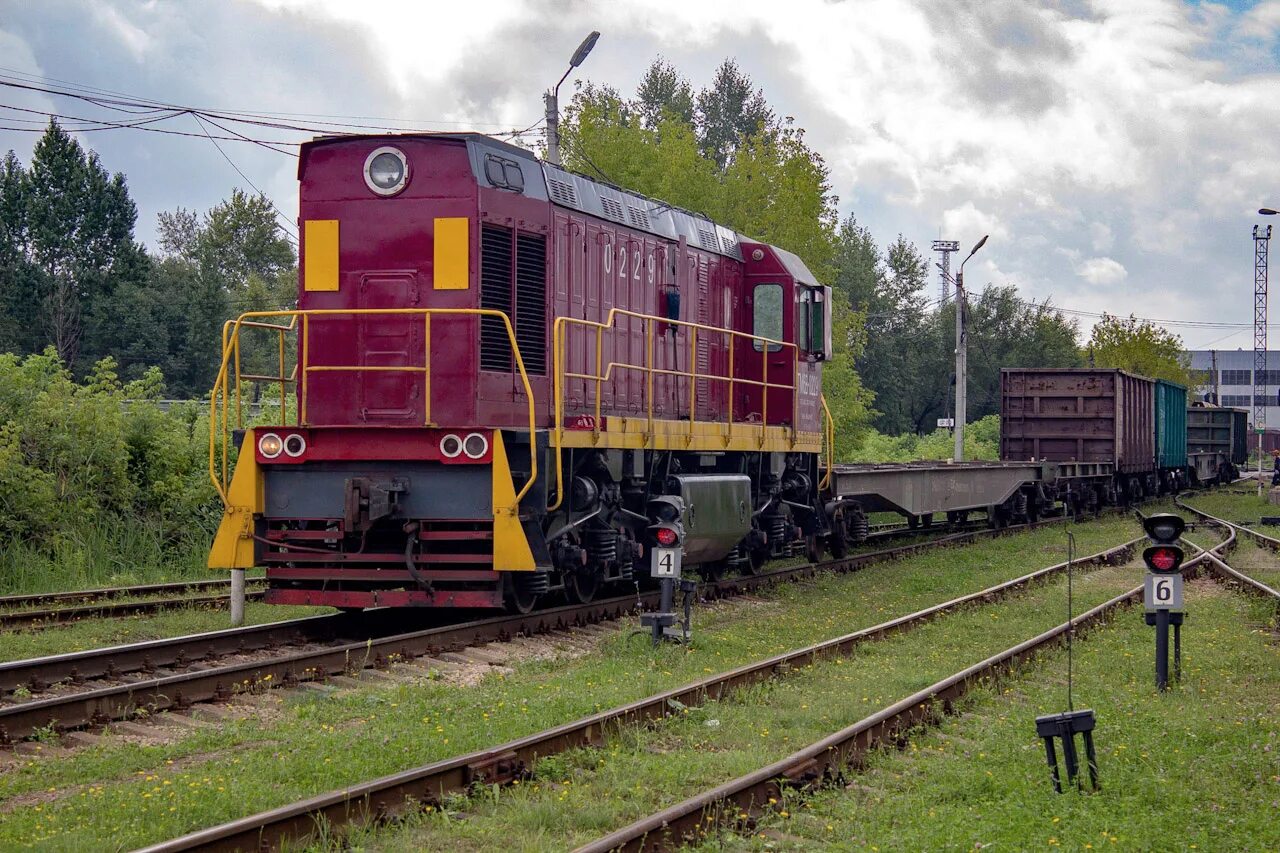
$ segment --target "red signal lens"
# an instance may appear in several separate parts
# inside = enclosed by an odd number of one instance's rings
[[[659,545],[666,547],[670,547],[676,544],[678,537],[676,532],[673,528],[667,527],[658,527],[655,532],[655,538]]]
[[[1159,571],[1169,571],[1173,569],[1177,563],[1177,554],[1173,549],[1167,548],[1157,548],[1151,552],[1149,558],[1152,568]]]

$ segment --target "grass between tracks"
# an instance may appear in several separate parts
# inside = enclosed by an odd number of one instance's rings
[[[0,661],[11,661],[34,657],[72,652],[107,646],[230,628],[227,605],[217,607],[191,607],[117,618],[87,618],[67,623],[25,628],[0,632]],[[245,607],[245,624],[252,625],[332,612],[333,608],[317,607],[289,607],[248,602]]]
[[[454,798],[404,828],[357,837],[352,846],[369,849],[492,850],[506,839],[520,839],[520,849],[555,851],[581,844],[692,795],[777,760],[952,673],[1066,620],[1066,583],[1062,581],[1036,588],[997,604],[966,609],[889,640],[863,645],[847,657],[821,662],[784,679],[749,687],[722,701],[695,708],[652,729],[628,729],[609,739],[602,748],[577,750],[539,761],[532,779],[497,797],[483,794]],[[1083,573],[1074,579],[1075,604],[1080,611],[1135,587],[1140,573],[1133,565]]]
[[[126,848],[152,842],[344,785],[491,745],[700,678],[706,674],[857,629],[1056,562],[1065,555],[1065,531],[1057,526],[867,568],[856,574],[779,587],[756,599],[735,601],[697,613],[693,645],[652,650],[644,639],[624,630],[578,659],[519,663],[510,675],[493,675],[471,688],[435,681],[318,695],[279,692],[263,700],[257,717],[226,724],[175,743],[148,746],[108,742],[56,760],[33,760],[0,776],[0,848],[33,844],[53,849]],[[1072,527],[1080,554],[1091,553],[1133,537],[1139,530],[1131,518],[1115,518]],[[871,705],[884,692],[865,694]]]
[[[1183,683],[1161,696],[1153,690],[1153,634],[1134,610],[1075,649],[1075,706],[1095,709],[1102,790],[1092,794],[1052,792],[1041,741],[1035,736],[1034,717],[1065,708],[1065,653],[1058,653],[1046,665],[1001,683],[999,691],[974,692],[967,713],[914,737],[905,752],[878,752],[864,773],[850,777],[848,787],[820,793],[764,822],[750,838],[723,836],[714,849],[747,850],[867,849],[872,850],[1007,849],[1138,850],[1274,850],[1280,847],[1280,659],[1271,605],[1230,593],[1208,580],[1188,584]]]

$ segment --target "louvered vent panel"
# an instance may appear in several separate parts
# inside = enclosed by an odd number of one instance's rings
[[[547,297],[546,276],[546,238],[542,235],[518,234],[517,241],[515,296],[516,302],[515,333],[526,371],[531,374],[545,375],[547,353],[546,330],[547,325],[546,312]]]
[[[731,255],[735,253],[738,247],[738,243],[730,236],[722,237],[723,248],[726,253]]]
[[[480,304],[482,308],[501,311],[511,317],[512,299],[512,233],[510,229],[484,223],[482,230],[480,290]],[[480,354],[481,368],[487,370],[512,371],[512,355],[505,325],[499,317],[481,317]]]
[[[703,247],[716,251],[720,249],[718,240],[714,232],[704,229],[699,229],[699,236],[700,242]]]
[[[628,211],[630,224],[638,228],[648,230],[650,227],[647,211],[628,204]]]
[[[572,185],[560,180],[553,178],[548,178],[548,183],[553,200],[564,205],[576,207],[578,203],[575,189]]]
[[[600,199],[604,215],[616,220],[621,221],[625,220],[623,205],[615,199],[603,196]]]

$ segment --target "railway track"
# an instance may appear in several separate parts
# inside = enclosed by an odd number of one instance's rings
[[[10,630],[59,624],[86,618],[116,618],[186,608],[211,607],[228,603],[229,595],[182,597],[121,602],[106,601],[81,606],[5,612],[0,612],[0,630]],[[246,601],[259,601],[265,596],[265,590],[249,590],[245,594]]]
[[[1219,556],[1210,552],[1204,552],[1211,572],[1224,581],[1237,584],[1244,590],[1258,596],[1280,603],[1280,592],[1266,584],[1236,569]],[[1187,504],[1180,499],[1175,499],[1176,505],[1209,523],[1230,530],[1233,534],[1244,534],[1260,545],[1276,552],[1280,552],[1280,540],[1227,520],[1216,517]]]
[[[1069,633],[1101,624],[1121,608],[1141,600],[1143,586],[1138,586],[1055,627],[951,675],[783,758],[648,816],[577,849],[576,853],[603,853],[613,851],[668,850],[707,833],[716,826],[740,825],[783,801],[784,789],[801,789],[820,786],[860,760],[868,751],[898,742],[902,734],[919,725],[934,723],[939,719],[939,708],[949,711],[968,690],[1063,640]],[[1225,540],[1193,557],[1183,568],[1184,573],[1221,559],[1235,544],[1235,530],[1228,526]]]
[[[0,597],[0,631],[72,621],[83,618],[105,618],[135,615],[185,607],[211,606],[229,601],[230,580],[207,580],[152,584],[122,587]],[[246,594],[247,600],[260,600],[264,594],[262,589],[249,589]],[[226,593],[199,596],[183,595],[173,596],[172,593],[208,592],[222,590]]]
[[[598,742],[604,731],[656,721],[682,710],[719,698],[736,689],[805,668],[816,661],[845,654],[858,645],[914,629],[955,609],[993,602],[1059,574],[1067,568],[1064,562],[849,634],[746,665],[600,713],[494,747],[434,763],[217,826],[151,847],[147,851],[271,849],[309,836],[318,824],[331,827],[394,813],[408,802],[437,802],[450,792],[462,791],[478,783],[490,785],[513,781],[524,776],[537,758]],[[1075,561],[1074,566],[1113,564],[1130,559],[1141,537]]]
[[[117,618],[191,607],[211,607],[229,602],[230,580],[207,580],[24,595],[0,596],[0,631],[60,624],[86,618]],[[868,534],[867,542],[874,543],[901,538],[980,530],[985,522],[971,522],[963,525],[929,526],[879,525]],[[261,579],[249,579],[246,601],[261,601],[265,595]],[[200,592],[226,589],[227,593],[199,596],[156,597],[178,592]]]
[[[616,619],[658,602],[657,590],[519,615],[505,615],[414,630],[407,628],[421,611],[380,611],[322,616],[0,664],[0,744],[13,743],[50,729],[76,729],[131,717],[139,711],[183,710],[196,703],[229,700],[239,692],[255,692],[404,661],[524,635],[533,635]],[[871,564],[912,555],[931,548],[961,544],[1062,521],[1053,519],[999,530],[974,530],[878,551],[704,583],[698,589],[703,598],[716,599],[761,589],[781,582],[807,580],[821,573],[847,573]]]

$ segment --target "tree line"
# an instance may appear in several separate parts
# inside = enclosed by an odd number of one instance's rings
[[[938,419],[953,413],[955,304],[935,305],[927,297],[932,279],[928,257],[902,235],[883,247],[852,212],[840,220],[829,168],[790,117],[781,116],[733,59],[723,61],[709,85],[698,91],[673,65],[659,57],[647,70],[633,96],[627,97],[609,86],[582,84],[565,114],[566,165],[578,171],[705,215],[743,233],[793,251],[838,295],[834,359],[824,370],[824,392],[835,416],[841,453],[846,456],[869,444],[869,429],[888,434],[932,433]],[[1025,302],[1011,286],[993,285],[969,296],[969,418],[975,421],[1000,411],[1000,367],[1120,367],[1185,383],[1189,379],[1180,339],[1143,321],[1104,317],[1086,348],[1079,347],[1079,325],[1049,304]]]
[[[829,168],[791,117],[781,116],[733,59],[724,60],[708,85],[698,91],[673,65],[660,58],[650,65],[632,97],[590,82],[580,86],[566,112],[563,128],[566,167],[708,216],[753,237],[793,250],[837,293],[834,360],[826,366],[824,385],[845,451],[852,452],[871,428],[887,434],[930,433],[937,419],[952,413],[955,304],[933,304],[929,258],[902,235],[883,247],[851,212],[841,221]],[[156,247],[145,247],[134,238],[137,214],[124,174],[112,172],[52,120],[25,166],[11,150],[0,165],[0,351],[30,356],[50,348],[75,376],[85,376],[99,359],[110,356],[124,382],[159,368],[170,397],[205,397],[218,367],[221,323],[247,310],[289,307],[296,298],[297,255],[268,198],[239,191],[203,214],[181,208],[159,214]],[[1082,349],[1077,324],[1048,303],[1023,302],[1012,287],[993,285],[969,296],[969,417],[975,420],[998,411],[1001,366],[1116,366],[1186,382],[1189,376],[1177,337],[1137,319],[1104,318]]]
[[[50,348],[75,375],[86,375],[101,358],[112,357],[125,381],[143,377],[153,366],[163,373],[166,394],[184,399],[207,396],[221,354],[221,322],[244,311],[289,305],[296,297],[296,255],[290,239],[276,226],[276,211],[267,198],[238,191],[202,215],[182,208],[159,214],[157,247],[148,249],[135,240],[137,211],[123,173],[110,174],[95,152],[87,151],[69,134],[52,121],[25,167],[11,150],[0,165],[0,351],[26,356]]]

